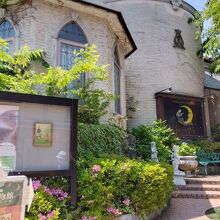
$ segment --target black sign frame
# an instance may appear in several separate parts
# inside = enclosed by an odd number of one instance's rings
[[[204,102],[204,98],[196,97],[192,96],[188,96],[177,94],[173,94],[160,92],[155,94],[156,101],[157,119],[166,120],[166,116],[165,103],[167,99],[173,100],[177,102],[193,102],[200,106],[201,108],[201,115],[202,123],[201,121],[202,127],[202,129],[201,134],[186,134],[179,132],[177,132],[177,134],[180,138],[185,139],[189,139],[202,138],[207,137],[206,125],[205,116]],[[175,127],[174,130],[175,132]]]
[[[4,92],[0,91],[0,101],[4,101],[16,103],[26,103],[41,104],[50,105],[65,106],[70,108],[70,147],[69,151],[70,155],[69,164],[69,169],[65,170],[60,170],[38,171],[30,171],[14,172],[10,172],[9,175],[25,175],[29,177],[47,177],[51,176],[64,177],[70,177],[71,183],[70,190],[71,198],[71,202],[73,205],[76,204],[77,192],[76,194],[77,180],[76,176],[77,174],[76,162],[77,158],[77,119],[78,103],[78,99],[69,99],[65,98],[55,97],[36,95],[25,94],[8,92]]]

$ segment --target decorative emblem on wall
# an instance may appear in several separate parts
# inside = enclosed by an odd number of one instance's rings
[[[175,29],[174,46],[173,44],[173,48],[174,47],[182,49],[185,49],[184,44],[183,38],[182,38],[181,34],[181,30],[177,29]]]
[[[171,3],[174,10],[177,11],[182,4],[182,0],[171,0]]]
[[[176,116],[179,123],[185,126],[191,125],[192,123],[193,117],[193,113],[192,109],[188,106],[187,105],[183,105],[176,113]],[[183,112],[183,109],[187,110],[186,111],[186,113]]]

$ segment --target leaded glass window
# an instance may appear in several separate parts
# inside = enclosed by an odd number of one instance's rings
[[[118,53],[117,47],[115,47],[114,54],[114,95],[118,97],[115,101],[115,112],[119,114],[121,114],[121,101],[120,96],[121,84],[120,79],[121,81],[121,76],[120,65]]]
[[[3,20],[0,24],[0,38],[3,38],[7,43],[8,41],[8,47],[7,52],[13,53],[14,49],[14,44],[15,32],[14,28],[11,23],[7,20]]]
[[[59,63],[62,68],[66,70],[69,70],[74,64],[75,57],[74,52],[75,51],[79,52],[84,47],[87,42],[87,39],[83,31],[79,26],[79,25],[74,22],[73,22],[66,24],[61,30],[59,34],[59,47],[60,49],[59,54],[60,52],[59,59]],[[80,79],[76,80],[73,81],[68,87],[69,91],[71,91],[67,95],[67,97],[76,97],[72,95],[71,90],[77,89],[78,86],[84,84],[85,82],[85,74],[80,74]]]

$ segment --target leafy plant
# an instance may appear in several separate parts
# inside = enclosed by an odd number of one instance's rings
[[[140,160],[131,160],[125,157],[104,155],[98,158],[91,157],[90,160],[82,158],[78,161],[78,191],[80,198],[78,202],[78,207],[76,219],[107,219],[119,216],[123,213],[133,213],[139,216],[147,216],[159,209],[165,206],[169,199],[173,188],[172,176],[173,172],[172,166],[167,164],[151,163]]]
[[[89,155],[89,154],[97,156],[104,153],[113,154],[122,154],[122,148],[124,143],[127,136],[125,131],[117,127],[106,124],[95,125],[91,124],[86,124],[80,123],[78,126],[78,149],[79,153],[85,155]]]
[[[82,48],[77,54],[75,51],[75,58],[73,67],[69,70],[64,70],[60,67],[53,68],[48,66],[46,73],[37,73],[31,69],[31,62],[34,60],[43,60],[43,56],[44,54],[42,50],[30,51],[30,48],[26,46],[12,56],[4,51],[8,44],[0,39],[0,91],[8,91],[22,93],[46,95],[47,96],[53,96],[64,97],[74,95],[83,101],[80,102],[78,119],[82,122],[93,123],[98,123],[100,118],[107,113],[107,108],[112,100],[116,98],[110,93],[108,93],[101,89],[92,89],[94,84],[100,81],[105,81],[108,79],[108,75],[106,71],[107,65],[98,66],[98,62],[99,56],[94,45],[90,46],[86,46],[84,50]],[[72,82],[80,79],[80,75],[85,73],[85,72],[89,74],[84,85],[77,85],[70,88]]]
[[[185,143],[184,141],[179,147],[179,151],[178,152],[180,156],[192,156],[196,155],[197,151],[201,148],[198,146],[194,145]]]
[[[215,74],[220,72],[220,52],[219,54],[220,46],[220,37],[219,33],[220,27],[220,1],[218,0],[208,0],[206,4],[204,10],[197,14],[195,21],[195,24],[200,28],[197,34],[197,38],[201,38],[203,40],[202,51],[204,57],[212,58],[213,62],[211,65],[211,68]],[[203,28],[205,27],[204,22],[209,22],[210,24],[208,28],[207,29]]]
[[[46,186],[42,185],[41,181],[37,180],[33,180],[33,187],[35,192],[34,199],[31,206],[30,210],[27,214],[26,212],[26,219],[34,220],[33,219],[47,220],[51,220],[62,219],[60,218],[65,219],[68,215],[68,211],[67,207],[70,202],[70,197],[69,199],[68,193],[59,188],[50,188]]]
[[[211,134],[214,142],[215,141],[217,142],[220,141],[220,125],[219,124],[215,125],[212,129],[211,127]]]
[[[137,156],[145,160],[150,160],[151,158],[150,142],[155,142],[157,147],[159,161],[169,161],[171,153],[172,147],[174,144],[178,144],[179,140],[176,136],[172,129],[167,126],[164,121],[155,121],[152,126],[145,125],[141,125],[136,128],[132,129],[132,134],[136,137],[137,141]]]

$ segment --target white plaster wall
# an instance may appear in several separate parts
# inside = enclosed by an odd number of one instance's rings
[[[105,5],[122,12],[129,29],[139,49],[126,60],[126,91],[129,96],[133,96],[138,102],[138,111],[134,114],[134,118],[128,121],[128,127],[133,127],[145,123],[150,123],[156,119],[156,104],[154,94],[172,85],[174,93],[203,97],[204,93],[203,89],[204,77],[204,67],[202,59],[198,58],[196,53],[199,48],[199,42],[195,42],[195,28],[193,24],[188,24],[187,20],[193,16],[182,8],[177,11],[173,11],[171,4],[159,1],[143,0],[117,0]],[[181,29],[183,38],[185,45],[185,50],[173,48],[173,42],[175,34],[174,29]],[[105,0],[92,0],[97,3],[101,3]]]
[[[57,56],[58,50],[58,34],[62,27],[67,23],[71,21],[76,21],[86,34],[89,44],[94,44],[97,46],[97,50],[100,55],[100,65],[105,64],[111,64],[108,68],[109,76],[109,80],[106,82],[97,83],[96,87],[102,88],[111,93],[114,91],[113,78],[113,49],[115,44],[117,43],[119,47],[119,54],[121,63],[122,73],[121,79],[122,83],[121,94],[122,114],[125,114],[126,110],[125,102],[124,56],[123,46],[117,40],[116,36],[105,19],[102,20],[94,15],[89,15],[85,13],[80,13],[75,9],[55,5],[42,0],[33,0],[33,7],[30,8],[19,14],[18,12],[18,17],[21,18],[16,26],[18,33],[17,46],[30,45],[32,50],[39,48],[44,50],[46,53],[46,59],[50,65],[54,66],[58,65],[58,60]],[[114,104],[112,103],[109,110],[110,112],[114,112]],[[10,15],[7,16],[10,20]],[[102,120],[107,120],[107,116],[106,118]]]

